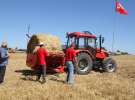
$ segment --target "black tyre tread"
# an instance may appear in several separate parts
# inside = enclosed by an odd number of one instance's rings
[[[117,68],[117,64],[115,60],[113,58],[109,57],[108,57],[104,59],[103,62],[103,70],[106,72],[111,72],[109,73],[114,72],[115,72]],[[115,70],[111,71],[106,67],[109,62],[113,62],[113,65],[114,69]]]
[[[77,61],[81,59],[81,58],[85,58],[90,61],[88,61],[89,65],[88,70],[87,71],[83,71],[79,70],[78,66],[76,66],[75,70],[77,74],[84,75],[86,75],[92,70],[93,64],[92,58],[90,57],[91,56],[86,53],[80,53],[79,55],[78,53],[77,60]],[[78,61],[78,63],[79,63],[79,62]],[[78,65],[78,64],[77,63],[77,65]]]

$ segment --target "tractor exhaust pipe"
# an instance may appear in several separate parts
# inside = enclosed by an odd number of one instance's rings
[[[101,53],[102,45],[102,36],[100,34],[99,39],[99,43],[100,51]]]

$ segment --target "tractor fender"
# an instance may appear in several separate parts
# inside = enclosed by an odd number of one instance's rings
[[[96,58],[102,59],[106,59],[104,58],[109,57],[109,54],[106,52],[108,51],[106,51],[103,49],[102,48],[100,52],[100,48],[97,48]]]
[[[92,59],[93,61],[95,59],[94,55],[93,55],[87,50],[76,50],[76,55],[80,54],[81,53],[87,53],[89,56],[90,54],[90,56]]]

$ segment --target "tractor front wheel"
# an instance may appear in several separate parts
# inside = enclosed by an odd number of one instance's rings
[[[78,54],[77,58],[77,62],[75,70],[77,74],[83,75],[87,74],[92,70],[93,62],[90,56],[91,55],[89,55],[86,53],[82,53]]]
[[[108,73],[115,72],[117,68],[117,66],[116,61],[110,57],[108,57],[104,59],[103,62],[103,70],[106,72],[110,72]]]

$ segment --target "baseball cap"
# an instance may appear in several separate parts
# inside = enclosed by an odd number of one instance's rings
[[[40,42],[39,45],[44,45],[44,43],[42,42]]]

